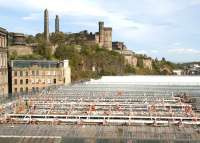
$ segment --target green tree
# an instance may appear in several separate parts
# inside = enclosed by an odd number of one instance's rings
[[[34,52],[40,55],[44,56],[44,58],[48,59],[52,59],[52,50],[49,43],[46,41],[42,39],[40,39],[40,40],[37,47]]]
[[[52,33],[50,37],[50,40],[53,45],[54,45],[58,44],[59,45],[64,43],[65,41],[65,37],[64,33],[60,32],[55,32],[57,33]]]
[[[36,43],[37,42],[35,37],[32,35],[30,35],[26,37],[26,40],[25,38],[26,43],[31,44],[32,43]]]

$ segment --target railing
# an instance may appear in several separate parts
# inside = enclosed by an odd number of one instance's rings
[[[44,88],[46,89],[37,90],[29,92],[21,92],[12,94],[2,95],[0,97],[0,105],[3,104],[5,104],[16,100],[20,98],[20,97],[24,98],[28,97],[27,98],[38,94],[41,93],[41,94],[57,88],[60,86],[57,86],[53,85],[55,86],[51,86]]]

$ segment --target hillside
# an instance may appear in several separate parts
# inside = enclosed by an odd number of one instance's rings
[[[34,36],[28,36],[25,41],[29,44],[33,43],[37,43],[38,46],[33,50],[33,54],[20,56],[15,53],[9,56],[10,59],[41,59],[60,60],[69,59],[72,72],[72,80],[74,81],[87,79],[92,78],[97,78],[104,75],[123,75],[136,74],[145,75],[149,74],[154,75],[167,75],[172,74],[172,70],[174,69],[176,65],[163,59],[164,60],[159,61],[156,59],[150,59],[152,63],[151,68],[145,68],[143,61],[146,57],[143,55],[136,55],[137,59],[137,65],[136,67],[126,64],[124,56],[119,53],[114,51],[110,51],[100,47],[96,44],[90,41],[90,34],[86,32],[77,33],[71,34],[66,34],[59,32],[61,33],[52,33],[50,37],[50,42],[47,44],[43,38],[43,34],[37,34]]]

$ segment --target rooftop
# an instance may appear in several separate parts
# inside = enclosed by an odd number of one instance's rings
[[[104,27],[104,30],[107,31],[112,31],[112,28],[110,27]]]
[[[136,75],[134,76],[103,76],[101,79],[97,80],[90,80],[92,81],[87,83],[90,84],[111,84],[109,83],[116,84],[133,84],[146,85],[144,84],[151,85],[192,85],[199,86],[200,84],[200,76],[158,76],[160,75],[152,76],[148,76]]]
[[[39,60],[12,60],[11,63],[11,67],[14,68],[26,68],[31,67],[35,65],[36,65],[43,68],[54,68],[59,67],[60,62],[59,61],[55,61]]]
[[[200,109],[199,105],[200,101],[200,90],[199,85],[193,83],[191,77],[182,77],[179,81],[176,76],[115,76],[107,76],[97,80],[93,80],[89,82],[80,83],[69,86],[52,87],[44,90],[38,94],[30,96],[25,96],[18,98],[13,102],[5,103],[2,107],[3,112],[0,117],[0,139],[13,136],[17,138],[21,137],[26,138],[35,137],[33,138],[62,137],[62,141],[74,142],[83,142],[83,140],[103,141],[107,140],[113,142],[120,140],[127,142],[127,139],[134,142],[141,141],[157,141],[176,142],[200,141]],[[188,84],[179,84],[188,79]],[[165,81],[167,77],[169,80]]]
[[[0,32],[5,33],[6,35],[7,31],[7,30],[1,27],[0,28]]]

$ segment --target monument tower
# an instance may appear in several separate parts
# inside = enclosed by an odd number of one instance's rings
[[[59,32],[59,17],[60,16],[56,15],[55,22],[55,33],[58,32]]]
[[[99,22],[99,43],[100,47],[103,47],[104,43],[104,22]]]
[[[48,11],[49,10],[45,9],[44,14],[44,37],[46,41],[49,41],[49,20]]]

